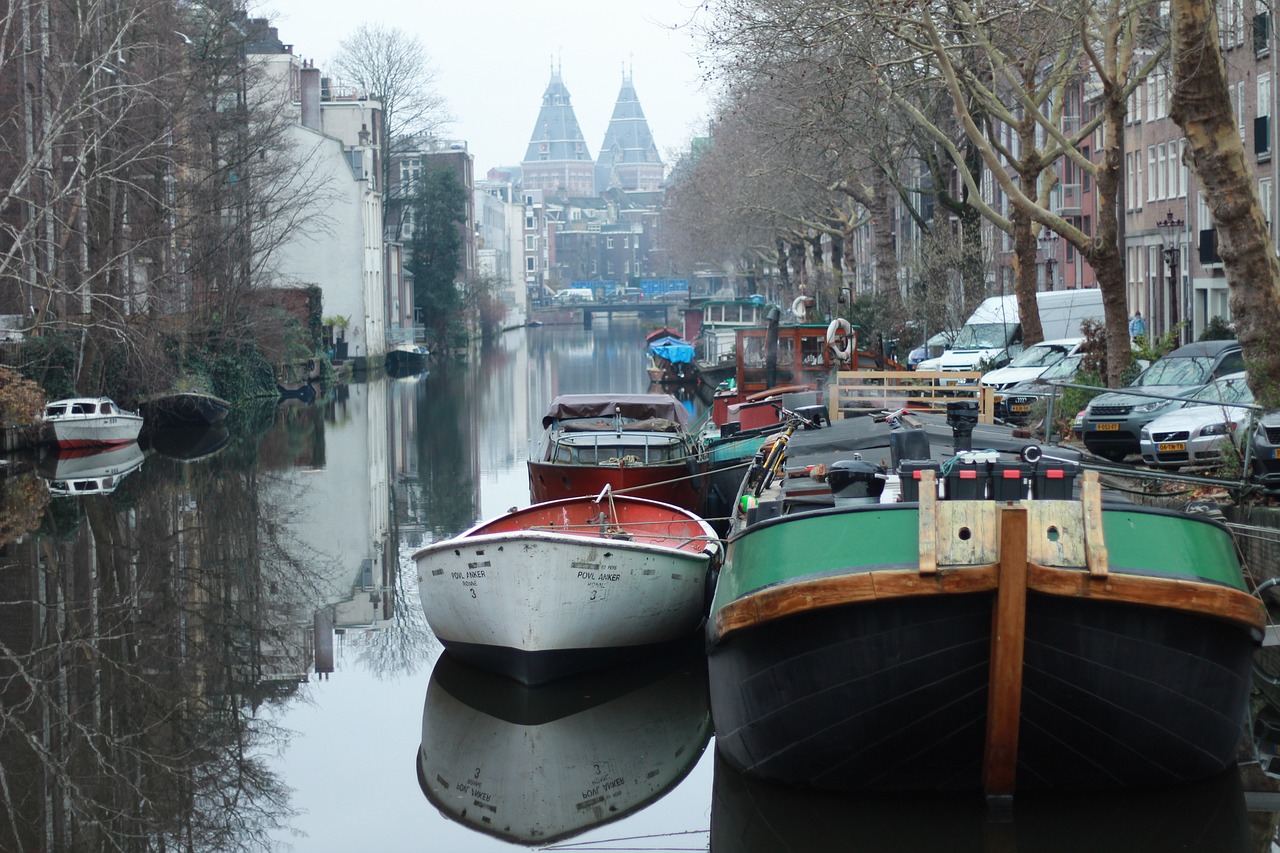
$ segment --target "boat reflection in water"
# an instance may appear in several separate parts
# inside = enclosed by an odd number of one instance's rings
[[[858,796],[777,786],[745,776],[715,754],[710,853],[753,853],[757,851],[873,851],[973,853],[1080,853],[1164,853],[1171,850],[1228,853],[1252,851],[1248,815],[1239,771],[1233,769],[1204,781],[1172,788],[1098,793],[1019,793],[1011,813],[1004,815],[988,809],[981,797]]]
[[[417,770],[423,792],[445,817],[505,841],[538,845],[569,837],[623,817],[659,799],[678,784],[696,764],[711,736],[705,665],[698,647],[688,653],[533,687],[458,662],[446,652],[440,656],[428,686]]]
[[[165,427],[146,435],[149,448],[162,455],[183,462],[191,462],[210,457],[228,443],[230,434],[227,426],[223,423],[214,423],[207,425],[185,425]]]
[[[123,479],[142,465],[145,460],[145,455],[136,441],[107,448],[53,448],[42,457],[37,470],[47,482],[50,493],[56,497],[112,494]]]

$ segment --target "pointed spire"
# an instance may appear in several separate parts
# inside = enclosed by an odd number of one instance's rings
[[[632,76],[624,63],[621,87],[596,165],[596,193],[601,194],[613,186],[633,191],[654,191],[660,188],[664,175],[664,168],[632,82]]]
[[[561,77],[558,64],[553,62],[551,78],[543,96],[542,103],[522,165],[525,188],[540,189],[575,197],[587,197],[593,194],[594,186],[593,172],[594,165],[575,115],[568,90]]]

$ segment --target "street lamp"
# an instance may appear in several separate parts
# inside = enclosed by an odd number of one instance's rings
[[[1180,252],[1179,243],[1184,221],[1174,217],[1170,208],[1163,220],[1157,222],[1163,245],[1163,256],[1170,269],[1171,288],[1170,309],[1170,328],[1176,328],[1180,320],[1180,308],[1182,304],[1182,291],[1179,273]],[[1179,332],[1178,337],[1180,343],[1183,333]]]
[[[1045,255],[1044,262],[1046,290],[1053,291],[1055,287],[1054,267],[1057,261],[1059,234],[1044,228],[1041,233],[1039,240],[1041,248]]]

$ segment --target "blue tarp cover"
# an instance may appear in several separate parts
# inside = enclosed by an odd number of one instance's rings
[[[692,363],[694,356],[694,347],[678,338],[668,336],[656,340],[650,343],[648,348],[650,353],[663,358],[672,363]]]

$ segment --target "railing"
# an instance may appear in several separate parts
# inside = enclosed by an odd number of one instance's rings
[[[947,403],[959,400],[977,400],[979,407],[979,422],[993,424],[994,392],[990,387],[977,385],[981,371],[888,371],[860,370],[837,372],[827,394],[830,421],[834,421],[858,410],[875,411],[900,408],[945,413]]]

